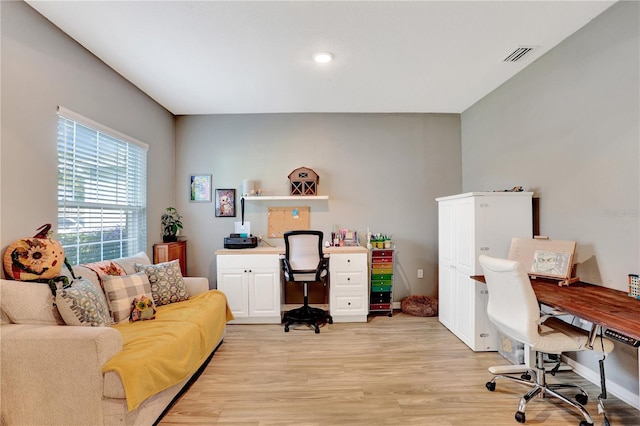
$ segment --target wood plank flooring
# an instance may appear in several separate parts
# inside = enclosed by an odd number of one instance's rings
[[[513,383],[498,382],[496,392],[486,391],[485,384],[491,377],[487,370],[489,366],[507,364],[497,352],[475,353],[441,325],[436,318],[421,318],[398,313],[391,317],[371,316],[368,323],[340,323],[323,326],[319,335],[304,326],[284,333],[280,325],[229,325],[224,342],[200,377],[161,420],[160,425],[203,425],[220,424],[258,426],[285,425],[517,425],[514,416],[520,396],[529,388]],[[578,425],[582,418],[573,410],[552,399],[530,401],[526,412],[528,425]],[[611,425],[640,425],[640,412],[609,394],[606,405]],[[600,392],[599,388],[572,372],[562,372],[548,381],[572,382],[585,387],[591,398],[587,406],[597,426],[603,424],[603,416],[598,414],[596,400]]]

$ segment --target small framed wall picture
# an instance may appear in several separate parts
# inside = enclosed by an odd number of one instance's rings
[[[204,175],[194,175],[196,174],[190,176],[190,202],[211,202],[212,190],[212,174]]]
[[[236,195],[236,189],[215,189],[215,217],[235,217],[236,215],[235,201]]]

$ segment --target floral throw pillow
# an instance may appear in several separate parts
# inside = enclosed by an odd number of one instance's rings
[[[153,300],[144,295],[140,296],[140,297],[133,300],[131,313],[129,319],[130,322],[133,322],[145,320],[151,320],[155,318],[156,310]]]
[[[101,286],[103,286],[103,281],[102,277],[105,275],[116,276],[122,276],[126,275],[125,270],[116,263],[112,261],[103,261],[87,264],[81,265],[96,273]]]
[[[152,265],[147,265],[135,264],[135,269],[139,272],[144,271],[148,277],[154,302],[156,306],[160,306],[180,301],[187,300],[189,296],[186,289],[178,260]]]
[[[89,281],[85,279],[78,279],[72,283],[70,287],[58,289],[56,293],[56,303],[61,316],[67,325],[79,326],[107,327],[111,325],[111,319],[108,307],[103,296],[97,288]]]

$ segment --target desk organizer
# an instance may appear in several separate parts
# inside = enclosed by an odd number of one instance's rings
[[[629,274],[629,292],[628,294],[629,296],[640,300],[640,276],[635,274]]]
[[[390,318],[393,314],[393,279],[394,249],[371,249],[371,264],[370,273],[371,279],[370,308],[370,312],[387,312]]]

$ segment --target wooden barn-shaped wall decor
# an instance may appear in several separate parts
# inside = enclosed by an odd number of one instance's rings
[[[312,169],[304,167],[300,167],[291,172],[288,177],[290,181],[290,195],[310,195],[314,196],[317,195],[317,191],[319,180],[319,176]]]

